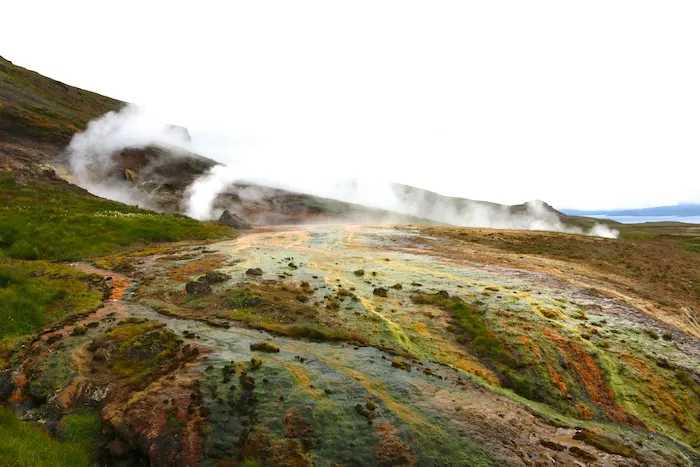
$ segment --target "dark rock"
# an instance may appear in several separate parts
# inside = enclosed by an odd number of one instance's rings
[[[391,289],[398,290],[402,290],[402,285],[399,283],[397,283],[390,287]]]
[[[47,345],[51,345],[61,340],[62,338],[63,337],[59,334],[54,334],[47,339],[46,343]]]
[[[263,274],[263,272],[261,268],[251,268],[247,270],[246,271],[246,275],[253,276],[262,276]]]
[[[87,332],[87,328],[84,326],[79,325],[79,326],[74,327],[72,334],[74,336],[78,336],[85,335]]]
[[[563,451],[567,448],[566,447],[558,443],[543,439],[540,439],[540,444],[545,447],[556,451]]]
[[[86,324],[86,327],[89,328],[95,328],[99,326],[99,323],[97,321],[93,321]]]
[[[598,458],[587,451],[576,446],[570,446],[568,452],[574,456],[589,462],[595,461]]]
[[[365,272],[364,270],[360,269],[355,271],[354,270],[354,275],[358,276],[359,277],[364,276]]]
[[[664,358],[660,358],[662,359],[657,360],[657,366],[661,368],[668,369],[673,369],[673,366]]]
[[[193,281],[186,284],[186,293],[192,295],[207,295],[212,292],[211,287],[206,283],[198,281]]]
[[[380,287],[379,288],[375,288],[373,291],[373,294],[380,297],[387,297],[388,295],[388,291],[386,288]]]
[[[198,280],[199,282],[203,282],[207,284],[212,284],[224,282],[232,278],[228,274],[221,272],[217,271],[213,271],[201,276]]]
[[[0,404],[2,404],[9,399],[13,392],[15,388],[11,370],[7,369],[9,370],[0,371]]]
[[[402,369],[406,371],[410,371],[411,367],[409,363],[397,358],[396,358],[392,360],[392,367]]]
[[[253,228],[251,224],[237,215],[225,210],[219,220],[219,223],[232,227],[239,229],[248,229]]]
[[[106,445],[107,450],[112,457],[118,459],[126,459],[130,453],[130,449],[128,445],[124,442],[120,440],[114,440]]]

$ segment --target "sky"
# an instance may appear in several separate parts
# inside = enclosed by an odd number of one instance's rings
[[[14,63],[66,83],[140,105],[161,120],[190,128],[198,152],[267,177],[278,183],[313,187],[356,177],[404,183],[449,195],[511,204],[539,198],[559,208],[606,209],[700,202],[700,15],[700,2],[694,1],[435,1],[316,1],[196,2],[158,1],[26,1],[3,4],[0,54]]]

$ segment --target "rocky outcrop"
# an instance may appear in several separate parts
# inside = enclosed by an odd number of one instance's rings
[[[229,210],[225,210],[219,220],[219,222],[225,225],[239,229],[249,229],[253,226],[233,212],[232,214]]]

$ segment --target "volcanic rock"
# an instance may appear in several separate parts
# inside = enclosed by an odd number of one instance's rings
[[[207,295],[211,293],[211,288],[208,283],[197,281],[193,281],[186,284],[186,293],[192,295]]]
[[[237,215],[225,209],[218,222],[225,225],[239,229],[249,229],[253,226],[248,222],[241,218]]]

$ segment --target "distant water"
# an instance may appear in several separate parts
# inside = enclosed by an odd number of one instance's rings
[[[624,216],[593,215],[589,216],[602,219],[611,219],[623,223],[633,223],[656,222],[673,222],[696,223],[700,223],[700,216]]]

